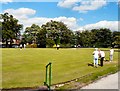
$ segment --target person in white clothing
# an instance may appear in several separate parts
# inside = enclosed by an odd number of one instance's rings
[[[57,46],[57,50],[59,50],[60,45],[58,43]]]
[[[95,65],[93,66],[98,67],[98,59],[99,55],[98,48],[95,48],[95,51],[93,52],[94,60],[93,58],[94,64]]]
[[[113,59],[114,50],[111,46],[110,53],[110,62],[114,60]]]
[[[24,44],[24,48],[26,48],[26,44]]]
[[[20,50],[22,50],[22,44],[20,44]]]

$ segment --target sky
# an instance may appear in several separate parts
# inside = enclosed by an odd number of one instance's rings
[[[108,28],[113,31],[118,31],[118,8],[120,7],[118,1],[114,0],[71,0],[73,1],[69,0],[0,0],[0,6],[1,4],[0,13],[4,13],[7,12],[12,15],[19,20],[19,23],[24,25],[23,31],[24,31],[26,27],[30,27],[32,24],[36,24],[40,26],[44,24],[45,24],[51,20],[60,21],[67,25],[67,27],[73,31],[77,31],[90,30],[96,28],[96,29],[103,28]]]

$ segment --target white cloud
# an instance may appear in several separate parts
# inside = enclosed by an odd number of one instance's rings
[[[104,0],[99,0],[101,1],[95,0],[91,0],[89,1],[82,1],[80,6],[77,6],[73,7],[73,10],[81,12],[86,12],[90,10],[97,10],[97,9],[102,7],[102,6],[106,5],[106,1]]]
[[[80,27],[80,29],[87,30],[96,29],[103,28],[107,28],[113,31],[118,31],[118,21],[109,21],[103,20],[105,21],[100,21],[94,24],[89,24],[82,27]]]
[[[79,18],[78,21],[84,21],[84,19],[83,18]]]
[[[25,27],[30,26],[34,23],[40,26],[44,24],[45,24],[51,20],[64,22],[64,24],[66,24],[68,28],[69,28],[74,31],[79,30],[83,31],[84,30],[98,29],[101,28],[107,28],[113,31],[118,31],[118,21],[109,21],[103,20],[105,21],[100,21],[94,24],[88,24],[84,26],[78,26],[77,21],[77,19],[73,17],[66,17],[62,16],[62,17],[51,18],[41,17],[30,18],[26,20],[22,20],[21,23],[23,23]]]
[[[76,29],[77,25],[76,27],[77,23],[77,22],[76,18],[72,17],[68,17],[68,18],[63,16],[61,17],[51,18],[41,17],[37,17],[25,19],[24,19],[19,22],[24,24],[24,27],[31,26],[33,23],[36,24],[40,26],[47,23],[48,22],[52,20],[55,21],[65,22],[63,23],[66,24],[68,28],[72,29]]]
[[[64,24],[66,24],[68,28],[74,31],[75,30],[83,30],[85,29],[90,30],[95,28],[99,29],[97,28],[108,28],[112,30],[113,31],[119,30],[118,29],[118,21],[109,21],[103,20],[105,21],[100,21],[94,24],[89,24],[84,26],[80,26],[76,23],[79,21],[83,21],[83,18],[76,19],[75,17],[68,17],[62,16],[53,18],[39,17],[34,17],[30,18],[29,16],[33,15],[37,12],[35,10],[27,8],[20,8],[15,10],[13,9],[8,9],[3,12],[8,12],[8,13],[13,15],[13,16],[19,20],[19,24],[20,23],[24,25],[24,31],[25,29],[25,28],[31,26],[32,24],[36,24],[40,26],[50,21],[51,20],[64,22]]]
[[[27,18],[27,17],[35,14],[37,12],[35,10],[27,8],[21,8],[17,9],[16,10],[14,9],[9,9],[2,11],[5,13],[6,12],[10,14],[14,15],[15,18],[23,19]]]
[[[0,0],[1,3],[4,3],[13,2],[13,0]]]
[[[58,2],[57,6],[58,4],[58,6],[66,8],[70,8],[74,5],[76,5],[74,4],[80,0],[70,0],[72,1],[68,0],[63,0],[59,2]]]
[[[60,1],[58,4],[58,6],[66,8],[72,8],[72,10],[79,11],[79,12],[84,13],[91,10],[96,10],[106,5],[107,3],[107,1],[105,0],[72,0],[74,1],[67,0],[63,0],[65,1]]]
[[[69,18],[65,17],[59,17],[57,18],[52,19],[54,20],[64,22],[68,27],[69,28],[74,30],[75,28],[76,30],[77,24],[77,19],[73,17],[67,17]]]
[[[51,20],[64,22],[67,26],[69,28],[73,30],[76,29],[77,25],[77,19],[73,17],[66,17],[62,16],[53,18],[40,17],[36,17],[30,18],[29,16],[33,15],[37,12],[35,10],[27,8],[21,8],[17,9],[16,10],[14,9],[8,9],[3,11],[4,13],[7,12],[12,15],[20,21],[18,22],[24,25],[24,30],[25,28],[25,27],[30,26],[33,24],[33,23],[38,25],[41,26],[41,25],[46,23],[50,21]]]

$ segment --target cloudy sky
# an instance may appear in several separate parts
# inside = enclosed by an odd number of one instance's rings
[[[43,24],[51,20],[60,21],[64,22],[67,26],[69,28],[74,31],[77,30],[81,30],[87,29],[89,30],[95,28],[108,28],[114,31],[118,30],[118,9],[119,5],[117,1],[115,0],[76,0],[0,0],[1,9],[0,13],[4,13],[7,12],[12,15],[19,20],[19,23],[23,24],[25,30],[25,27],[30,26],[33,24],[37,24],[41,26]]]

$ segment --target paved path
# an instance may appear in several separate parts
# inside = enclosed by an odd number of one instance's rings
[[[82,88],[80,89],[118,89],[118,73],[117,73],[110,75],[101,79],[97,81]],[[120,75],[120,72],[119,73]],[[120,86],[120,85],[119,84],[119,86]]]

